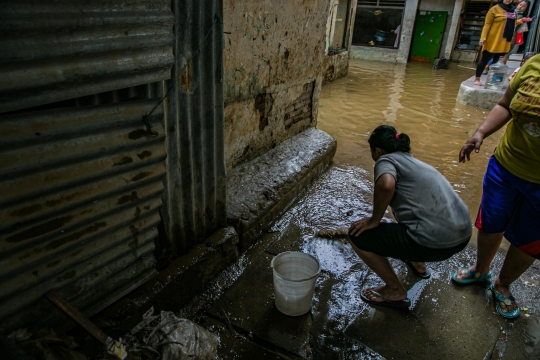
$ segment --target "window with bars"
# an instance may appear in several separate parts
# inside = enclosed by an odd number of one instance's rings
[[[392,48],[399,48],[399,43],[403,13],[405,6],[405,0],[358,0],[352,40],[352,45]]]
[[[372,8],[370,7],[383,8],[395,8],[404,9],[406,0],[367,0],[363,1],[359,0],[357,3],[357,7],[367,7]]]

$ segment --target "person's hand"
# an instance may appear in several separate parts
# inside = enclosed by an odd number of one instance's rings
[[[473,150],[477,153],[478,153],[483,141],[484,136],[477,132],[475,132],[475,133],[465,144],[461,149],[459,156],[459,162],[465,163],[465,158],[470,161],[470,154]]]
[[[480,40],[479,43],[479,47],[481,47],[485,44],[485,40]]]
[[[375,221],[370,217],[368,217],[352,223],[349,229],[349,234],[355,236],[359,236],[363,231],[371,229],[377,227],[380,223],[379,221]]]
[[[524,23],[530,22],[534,19],[531,18],[523,18],[521,19],[522,23]]]
[[[394,33],[395,33],[395,30],[392,30],[389,32]]]

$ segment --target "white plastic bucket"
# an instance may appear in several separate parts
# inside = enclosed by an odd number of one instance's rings
[[[320,270],[320,265],[318,260],[314,257],[308,254],[301,252],[294,252],[288,251],[279,254],[272,259],[271,266],[273,269],[273,278],[275,294],[275,304],[278,310],[283,313],[290,316],[299,316],[305,314],[311,309],[316,280]]]

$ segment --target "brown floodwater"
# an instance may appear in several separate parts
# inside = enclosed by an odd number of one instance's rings
[[[317,127],[335,137],[338,142],[337,152],[334,159],[335,165],[355,166],[368,170],[372,175],[374,162],[371,158],[367,140],[371,131],[379,125],[386,124],[394,126],[399,132],[408,134],[411,139],[412,154],[417,158],[435,167],[447,178],[469,208],[473,219],[476,215],[482,192],[482,179],[489,158],[493,152],[503,132],[503,129],[485,140],[480,152],[471,156],[471,161],[464,164],[458,163],[458,153],[462,146],[487,115],[488,111],[469,107],[455,101],[461,82],[475,74],[472,70],[461,68],[452,62],[448,70],[431,70],[431,65],[422,63],[392,64],[351,59],[348,76],[329,84],[323,85],[321,92]]]

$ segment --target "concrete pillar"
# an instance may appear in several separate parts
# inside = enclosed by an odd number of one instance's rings
[[[444,56],[446,59],[450,59],[454,46],[455,40],[458,34],[459,19],[460,17],[461,11],[463,4],[463,0],[456,0],[454,6],[449,30],[445,48],[444,51]]]
[[[400,44],[396,60],[399,63],[405,63],[407,62],[411,46],[412,39],[414,27],[418,6],[419,0],[407,0],[405,6],[404,13],[401,30],[401,35]]]

